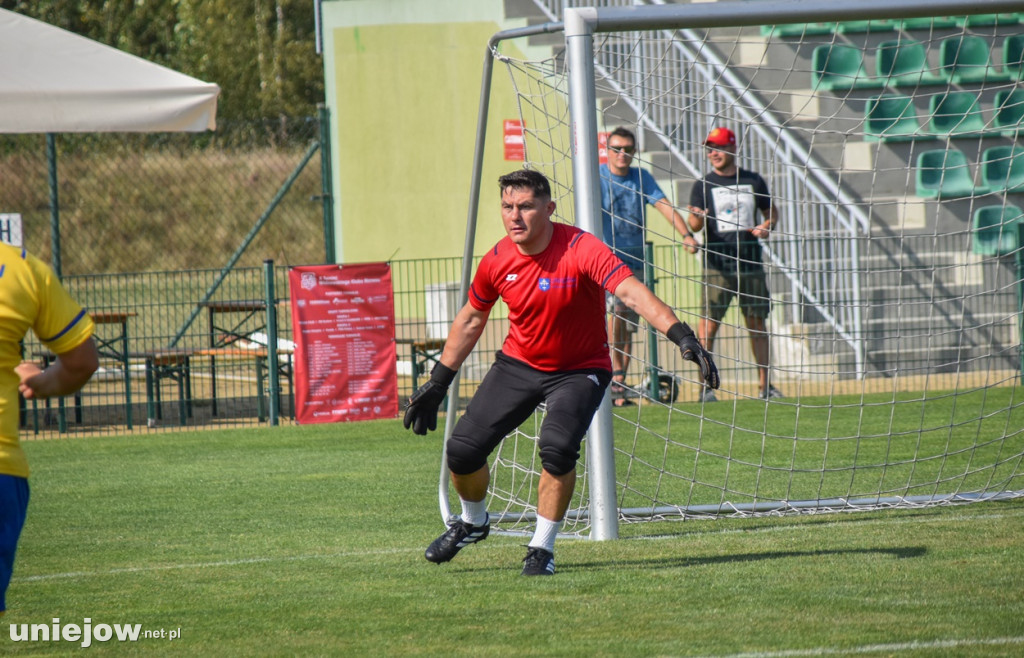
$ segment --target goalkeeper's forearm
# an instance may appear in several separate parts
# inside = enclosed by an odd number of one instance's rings
[[[490,312],[478,311],[467,303],[457,314],[451,325],[445,344],[440,357],[440,362],[452,370],[458,370],[474,348],[483,332]]]
[[[615,296],[646,320],[656,330],[664,334],[674,325],[681,322],[672,309],[652,292],[636,277],[630,276],[615,289]]]

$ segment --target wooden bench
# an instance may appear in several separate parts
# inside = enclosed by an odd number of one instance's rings
[[[264,382],[269,380],[269,372],[276,372],[278,376],[284,375],[288,382],[288,398],[293,401],[294,393],[292,358],[292,351],[280,348],[276,350],[279,362],[282,356],[286,357],[285,363],[278,363],[276,368],[272,371],[269,362],[269,350],[264,347],[253,348],[229,347],[198,348],[193,350],[193,356],[208,357],[211,363],[211,384],[212,412],[215,417],[217,413],[216,359],[254,359],[257,378],[257,413],[259,421],[266,421],[269,407],[265,394],[269,393],[268,387],[264,387]]]
[[[217,402],[216,359],[253,360],[257,383],[257,415],[261,422],[267,419],[269,409],[266,383],[269,378],[268,350],[263,348],[217,347],[213,348],[160,348],[131,354],[132,358],[144,360],[146,377],[147,415],[147,427],[155,427],[162,418],[161,381],[167,378],[177,383],[179,399],[179,423],[184,426],[193,415],[193,402],[191,377],[194,358],[209,358],[211,362],[211,403],[215,414]],[[287,357],[285,363],[279,364],[276,369],[278,376],[283,375],[288,379],[290,400],[294,395],[292,372],[291,351],[278,349],[278,358]]]
[[[179,404],[179,422],[183,427],[187,422],[187,418],[192,416],[191,361],[194,350],[187,348],[160,348],[146,351],[129,353],[129,357],[143,360],[145,364],[145,374],[147,417],[147,427],[152,428],[157,426],[157,421],[162,419],[161,390],[161,380],[170,379],[177,383]]]
[[[437,363],[444,348],[445,339],[429,339],[396,339],[396,343],[410,345],[411,349],[411,374],[413,391],[418,390],[418,376],[428,372],[427,367],[431,362]]]

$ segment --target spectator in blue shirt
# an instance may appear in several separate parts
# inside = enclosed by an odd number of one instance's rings
[[[696,253],[698,245],[687,223],[670,203],[650,172],[632,165],[636,151],[636,139],[634,133],[624,127],[619,127],[610,133],[607,143],[608,161],[600,166],[603,239],[621,260],[630,267],[634,275],[650,287],[651,283],[645,277],[646,211],[648,204],[658,210],[683,238],[683,246],[691,253]],[[616,407],[632,404],[625,395],[625,379],[631,357],[632,337],[638,326],[639,316],[616,298],[610,296],[609,303],[610,313],[608,331],[613,369],[611,389]]]

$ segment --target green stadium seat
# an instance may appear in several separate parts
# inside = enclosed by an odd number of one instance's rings
[[[812,88],[826,90],[839,90],[877,88],[884,86],[884,81],[869,77],[864,65],[863,53],[859,48],[841,44],[824,44],[816,47],[812,54],[812,70],[811,74]]]
[[[943,29],[957,27],[957,20],[953,17],[920,17],[918,18],[906,18],[901,21],[902,29],[909,32],[917,30],[924,31],[929,31],[935,29]]]
[[[903,25],[903,20],[885,19],[871,19],[863,20],[839,22],[819,22],[767,25],[761,26],[760,30],[761,36],[794,37],[832,35],[842,33],[854,33],[896,31]],[[955,22],[951,21],[947,27],[955,26]]]
[[[974,212],[972,230],[973,234],[972,245],[972,253],[991,256],[1000,256],[1010,254],[1020,248],[1018,233],[1018,226],[1024,218],[1024,211],[1012,204],[987,206],[979,208]]]
[[[868,20],[846,21],[838,23],[838,31],[843,34],[858,33],[875,33],[893,31],[898,30],[901,24],[900,21],[889,19],[872,19]]]
[[[1017,13],[985,13],[983,14],[976,14],[958,18],[957,21],[958,26],[965,27],[978,27],[1002,25],[1012,25],[1020,23],[1020,19],[1021,15]]]
[[[956,83],[975,83],[989,81],[1007,81],[1011,78],[1007,74],[998,72],[992,63],[988,41],[979,35],[959,35],[943,39],[940,43],[939,57],[941,73],[950,81]]]
[[[1024,78],[1024,34],[1015,34],[1005,37],[1003,44],[1003,56],[1002,60],[1004,72],[1008,75],[1019,80]]]
[[[929,70],[926,49],[922,42],[910,39],[885,40],[879,44],[876,53],[876,74],[878,78],[885,80],[891,85],[917,85],[946,83],[945,79]]]
[[[928,131],[934,135],[949,138],[957,138],[980,137],[986,132],[985,122],[975,92],[955,91],[942,94],[932,95],[930,102],[930,113],[931,117],[928,124]]]
[[[760,31],[762,36],[787,37],[796,37],[826,35],[830,35],[836,33],[837,25],[834,21],[827,23],[801,23],[770,25],[762,25]]]
[[[926,150],[918,155],[915,171],[916,195],[924,198],[937,199],[963,198],[987,191],[975,187],[966,157],[962,151],[953,148]]]
[[[909,141],[928,136],[921,132],[921,127],[911,97],[902,95],[888,94],[870,97],[865,103],[865,139],[869,141]]]
[[[1024,129],[1024,89],[1020,88],[1004,89],[997,92],[995,98],[995,110],[993,122],[994,128],[1000,131],[1006,137],[1015,138],[1018,132]]]
[[[988,190],[994,192],[1015,193],[1024,192],[1024,147],[1013,145],[1001,145],[988,148],[983,152],[980,165],[981,180]]]

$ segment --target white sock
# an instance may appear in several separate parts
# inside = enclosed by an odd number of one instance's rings
[[[556,537],[562,526],[562,521],[553,521],[538,515],[537,520],[537,524],[534,535],[529,543],[529,547],[542,548],[552,553],[554,552],[554,545]]]
[[[486,508],[486,499],[478,502],[460,500],[462,508],[461,520],[465,523],[475,526],[480,526],[486,524],[488,520],[488,516]]]

